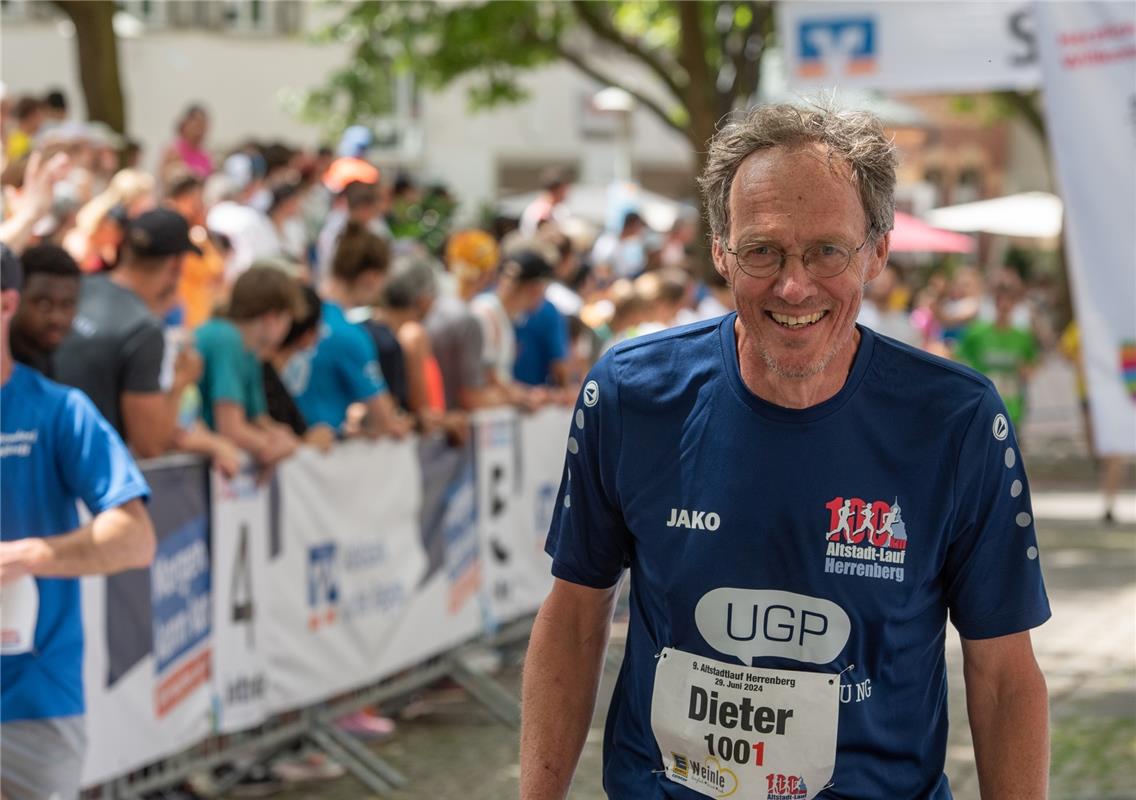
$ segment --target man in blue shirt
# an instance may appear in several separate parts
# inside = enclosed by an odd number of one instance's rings
[[[534,312],[521,316],[514,324],[517,343],[517,351],[513,369],[516,380],[527,385],[539,386],[552,385],[561,387],[567,384],[568,330],[567,321],[554,304],[546,298]]]
[[[78,576],[146,567],[155,550],[154,530],[144,504],[150,490],[120,438],[81,391],[54,383],[30,368],[14,362],[8,344],[9,325],[18,305],[22,273],[18,260],[6,246],[0,246],[0,334],[0,472],[0,578],[4,607],[3,654],[0,658],[0,793],[7,797],[77,797],[84,746],[82,667],[83,647]],[[94,518],[80,527],[75,501],[82,500]]]
[[[1049,617],[1027,484],[1013,430],[991,382],[971,370],[933,357],[855,325],[864,285],[884,268],[893,224],[896,157],[877,119],[866,114],[765,105],[728,124],[713,138],[702,183],[710,220],[715,268],[732,284],[737,313],[622,343],[601,359],[585,383],[572,423],[564,478],[547,542],[556,582],[535,623],[525,671],[520,783],[524,800],[565,797],[589,725],[612,611],[623,569],[633,570],[627,650],[607,718],[603,785],[613,800],[734,796],[761,800],[950,799],[944,766],[947,735],[945,628],[948,616],[961,634],[970,720],[983,798],[1044,798],[1048,758],[1046,689],[1028,632]]]

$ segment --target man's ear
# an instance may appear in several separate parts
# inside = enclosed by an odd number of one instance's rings
[[[719,240],[716,237],[711,239],[711,253],[713,265],[718,274],[721,275],[728,285],[732,286],[731,275],[728,264],[729,254],[723,249]]]
[[[879,275],[888,262],[888,258],[890,253],[890,231],[883,236],[879,238],[872,249],[871,256],[863,277],[863,282],[865,285]]]

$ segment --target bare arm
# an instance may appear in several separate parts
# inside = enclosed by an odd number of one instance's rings
[[[56,536],[23,538],[0,543],[0,582],[5,583],[28,574],[49,577],[73,577],[85,575],[108,574],[148,566],[154,557],[156,541],[152,522],[142,500],[134,499],[122,505],[103,511],[87,524],[73,531]]]
[[[163,455],[175,447],[178,436],[177,420],[179,403],[173,393],[154,392],[146,393],[124,392],[121,397],[122,416],[124,428],[124,439],[138,458],[153,458]]]
[[[251,421],[246,418],[244,410],[239,404],[227,401],[214,402],[214,421],[218,433],[252,455],[260,465],[272,465],[292,455],[298,445],[295,437],[275,429],[270,429],[261,424],[257,420]]]
[[[560,800],[566,797],[587,733],[593,712],[619,584],[609,589],[593,589],[557,579],[536,618],[525,663],[522,695],[523,705],[521,741],[521,800]]]
[[[412,420],[397,410],[391,395],[388,391],[383,391],[366,401],[366,416],[363,428],[363,434],[370,438],[378,438],[385,435],[397,438],[402,438],[409,434],[413,426]]]
[[[987,800],[1038,800],[1047,796],[1049,753],[1047,686],[1034,656],[1029,631],[985,640],[962,639],[967,702],[978,773],[981,797]]]
[[[179,351],[175,359],[172,385],[168,392],[123,392],[121,399],[121,409],[126,443],[139,458],[152,458],[160,456],[176,448],[179,438],[178,418],[181,397],[186,388],[201,377],[203,363],[200,355],[190,347]]]

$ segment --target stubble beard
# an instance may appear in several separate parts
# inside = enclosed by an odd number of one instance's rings
[[[781,378],[797,380],[809,378],[819,374],[826,369],[837,355],[851,340],[855,327],[853,323],[834,343],[830,350],[820,358],[812,362],[801,365],[795,364],[787,364],[778,360],[770,350],[763,343],[759,344],[759,353],[767,368],[774,374]]]

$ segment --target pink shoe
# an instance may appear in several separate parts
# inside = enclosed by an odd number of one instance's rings
[[[360,738],[372,740],[379,740],[391,737],[397,728],[393,720],[379,715],[367,709],[363,709],[338,719],[335,723],[338,728]]]

